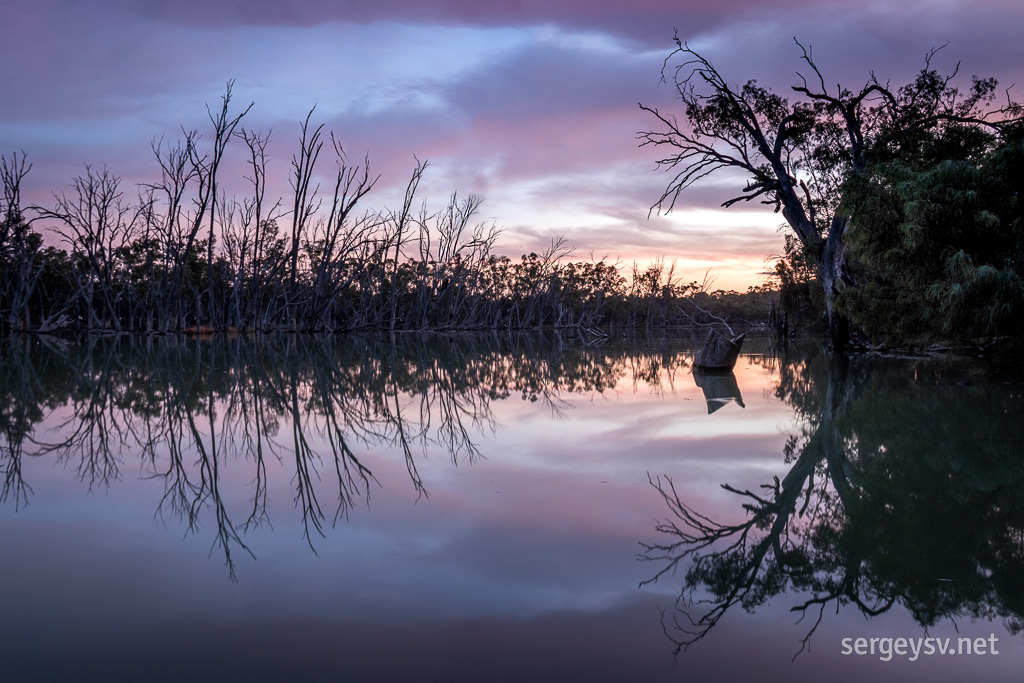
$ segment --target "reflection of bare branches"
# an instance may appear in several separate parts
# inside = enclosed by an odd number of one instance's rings
[[[790,468],[783,480],[764,485],[760,493],[723,486],[738,497],[746,519],[736,524],[717,523],[685,504],[669,478],[650,480],[671,513],[656,529],[672,539],[662,544],[644,544],[641,559],[665,563],[648,584],[680,570],[685,572],[685,583],[671,617],[663,613],[663,627],[679,652],[701,639],[737,604],[749,611],[790,588],[805,595],[791,610],[807,628],[796,657],[808,647],[828,605],[851,605],[868,618],[902,604],[924,628],[946,617],[1003,618],[1011,634],[1021,630],[1024,603],[1017,579],[1024,569],[1019,530],[1024,526],[1024,507],[1019,492],[1024,473],[1020,465],[1020,394],[994,385],[972,396],[948,377],[949,367],[903,367],[858,359],[858,373],[851,372],[848,358],[806,356],[794,362],[781,362],[776,394],[791,404],[803,423],[800,434],[791,437],[783,450]]]
[[[208,398],[207,411],[210,439],[209,451],[205,446],[203,438],[196,425],[193,413],[188,409],[186,415],[193,438],[193,444],[197,451],[200,475],[200,481],[197,494],[192,503],[189,520],[199,519],[198,509],[209,500],[215,512],[216,528],[216,537],[213,547],[220,546],[225,556],[225,563],[228,567],[231,578],[235,578],[234,565],[231,555],[232,542],[254,557],[232,524],[220,490],[220,465],[216,449],[216,423],[214,411],[214,395],[211,387]]]
[[[339,420],[335,400],[329,390],[326,366],[318,365],[314,368],[316,393],[325,423],[324,432],[332,452],[336,454],[334,460],[339,492],[337,508],[335,514],[335,521],[340,517],[345,517],[356,496],[363,492],[369,498],[369,484],[371,480],[376,481],[371,471],[356,457],[348,443],[344,425]]]
[[[88,353],[73,370],[82,380],[72,398],[72,416],[56,430],[63,433],[71,425],[71,432],[62,441],[55,443],[38,443],[40,455],[55,452],[61,462],[74,467],[80,480],[87,483],[90,491],[97,485],[107,486],[120,477],[119,462],[122,451],[135,442],[131,440],[134,435],[131,415],[118,404],[118,387],[110,382],[116,360],[113,346],[104,351],[95,348],[96,353]]]
[[[686,564],[686,588],[682,591],[672,618],[673,634],[666,630],[678,653],[706,636],[729,610],[738,604],[749,610],[761,604],[788,585],[805,586],[814,584],[809,535],[803,530],[814,526],[816,519],[834,509],[837,502],[828,490],[828,477],[815,477],[827,462],[840,461],[843,444],[837,430],[836,418],[847,409],[852,396],[845,380],[847,365],[839,363],[826,384],[809,384],[800,396],[816,395],[815,405],[825,407],[804,439],[787,442],[787,463],[795,455],[786,477],[761,486],[762,495],[723,484],[722,488],[740,497],[745,520],[738,524],[720,524],[693,510],[681,500],[670,478],[663,484],[660,477],[651,481],[672,515],[656,529],[674,539],[668,544],[643,544],[641,559],[667,562],[661,571],[642,585],[654,582]],[[795,376],[784,371],[779,384],[795,385]],[[712,598],[696,598],[697,587],[706,586]],[[803,641],[802,651],[818,626],[816,621]],[[796,610],[803,613],[815,603],[813,599]],[[692,612],[698,604],[707,608],[696,617]]]
[[[437,431],[439,440],[450,454],[453,463],[457,464],[460,458],[471,464],[481,456],[479,450],[473,442],[469,430],[462,420],[463,415],[472,415],[477,421],[487,419],[494,429],[493,417],[490,416],[489,407],[470,403],[476,397],[470,396],[461,396],[453,392],[443,390],[440,386],[434,393],[436,403],[441,419]],[[430,406],[429,400],[424,400],[424,406]]]
[[[16,511],[23,505],[27,505],[32,489],[24,480],[22,473],[23,439],[19,435],[6,432],[0,448],[0,463],[4,463],[3,472],[3,484],[0,490],[0,503],[5,503],[12,498]]]
[[[395,335],[384,338],[284,335],[279,337],[196,339],[173,337],[127,338],[91,337],[81,344],[12,342],[0,351],[0,459],[4,481],[0,499],[24,506],[32,492],[21,476],[24,458],[53,455],[91,489],[111,485],[123,477],[128,457],[138,454],[143,477],[164,484],[154,516],[165,523],[176,518],[189,533],[212,533],[211,549],[222,553],[232,577],[239,548],[252,556],[246,534],[269,524],[270,479],[279,467],[292,477],[295,504],[309,545],[325,533],[324,500],[336,498],[335,524],[378,484],[366,453],[382,448],[402,457],[414,491],[427,495],[419,462],[432,449],[446,453],[454,464],[475,462],[482,457],[477,437],[497,430],[491,402],[519,394],[525,400],[546,402],[556,413],[568,405],[566,394],[611,390],[628,371],[633,344],[574,347],[558,335],[493,334],[481,335]],[[658,354],[663,367],[680,367],[689,351],[664,347]],[[236,481],[239,467],[249,488],[243,502],[227,485]],[[46,419],[47,441],[34,436],[35,426]],[[643,381],[664,382],[662,372]]]
[[[457,379],[434,362],[427,361],[429,374],[421,401],[421,424],[430,424],[432,406],[436,406],[440,417],[440,422],[436,430],[439,443],[450,453],[454,465],[461,459],[471,464],[481,455],[473,441],[466,421],[467,417],[478,432],[483,432],[486,426],[492,433],[497,427],[486,396],[472,390],[461,390]]]
[[[805,486],[810,481],[800,513],[807,511],[817,459],[806,450],[781,483],[776,477],[772,485],[763,485],[766,496],[724,485],[724,489],[741,497],[747,518],[740,524],[720,524],[697,512],[681,500],[670,478],[651,480],[673,516],[659,524],[657,530],[672,537],[673,541],[667,544],[642,544],[643,552],[641,559],[667,563],[660,571],[641,585],[652,584],[687,562],[687,588],[680,596],[673,622],[677,635],[668,634],[676,646],[676,654],[705,637],[731,608],[738,604],[748,609],[764,601],[784,577],[806,573],[808,569],[803,550],[791,536],[791,524]],[[713,599],[695,598],[695,590],[699,584],[706,584],[714,595]],[[696,605],[710,605],[706,611],[695,617],[690,611]]]
[[[32,365],[24,361],[25,348],[21,339],[11,338],[6,350],[11,354],[11,361],[1,364],[3,385],[9,389],[6,401],[0,402],[0,463],[2,467],[3,483],[0,489],[0,504],[12,500],[16,510],[28,503],[32,488],[25,482],[22,471],[25,442],[35,421],[39,419],[40,413],[37,395],[41,395],[39,381]]]
[[[273,441],[267,437],[269,428],[264,413],[263,397],[260,392],[239,391],[232,394],[227,403],[225,413],[225,427],[222,431],[222,451],[230,449],[243,460],[251,459],[255,469],[253,480],[252,508],[243,526],[244,531],[269,523],[269,517],[267,511],[267,475],[265,455],[276,455]]]
[[[385,414],[389,419],[390,424],[394,429],[395,438],[403,453],[408,473],[419,496],[426,496],[427,494],[410,447],[410,436],[407,432],[406,423],[402,418],[401,405],[398,394],[397,383],[393,378],[392,387],[389,398],[394,402],[394,413],[386,409]],[[426,431],[421,431],[419,435],[424,435]]]
[[[317,454],[309,445],[303,429],[303,417],[299,409],[297,378],[293,374],[290,383],[291,425],[292,423],[293,450],[295,458],[295,475],[294,479],[296,488],[295,502],[301,508],[304,530],[304,536],[311,549],[315,552],[310,531],[310,524],[318,535],[323,536],[323,525],[324,515],[320,507],[316,494],[314,476],[318,477],[316,469]]]
[[[153,448],[147,464],[152,472],[150,477],[164,479],[165,492],[157,506],[156,516],[160,516],[166,508],[176,515],[186,520],[189,529],[194,529],[199,521],[193,517],[193,507],[190,502],[201,493],[190,481],[184,459],[188,449],[183,443],[186,433],[183,428],[184,418],[181,414],[180,405],[169,405],[165,418],[158,430],[153,430],[150,435],[152,445],[162,440],[166,453],[166,469],[162,470],[157,469],[159,460],[156,456],[156,447]]]

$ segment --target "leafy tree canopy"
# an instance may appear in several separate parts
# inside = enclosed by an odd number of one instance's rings
[[[969,340],[1024,333],[1024,216],[1019,193],[1024,184],[1024,131],[1018,126],[998,137],[951,125],[935,135],[915,142],[915,154],[896,154],[870,165],[865,173],[849,178],[844,196],[853,219],[849,235],[850,248],[859,271],[856,276],[862,286],[847,291],[844,304],[860,327],[877,339],[904,342],[920,342],[938,339]]]

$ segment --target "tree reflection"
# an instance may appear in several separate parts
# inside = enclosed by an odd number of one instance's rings
[[[1024,503],[1024,461],[1020,456],[1024,435],[1022,385],[968,376],[965,369],[933,361],[833,357],[811,354],[781,361],[775,394],[792,406],[804,426],[785,446],[788,473],[754,491],[724,485],[724,489],[736,495],[744,516],[736,523],[718,523],[688,505],[667,476],[651,480],[671,512],[656,528],[669,538],[663,543],[644,545],[642,558],[660,563],[661,568],[647,583],[655,582],[680,569],[686,578],[674,612],[664,616],[666,632],[680,651],[705,637],[735,605],[751,611],[782,592],[795,591],[804,596],[791,610],[810,619],[800,650],[806,648],[828,605],[852,605],[869,618],[902,604],[924,628],[946,619],[968,618],[1001,619],[1012,634],[1024,629]]]
[[[77,344],[52,339],[8,337],[0,349],[0,502],[27,505],[33,492],[24,475],[26,462],[47,457],[55,459],[92,489],[112,486],[127,471],[163,483],[163,492],[156,504],[157,518],[177,521],[193,534],[212,528],[211,551],[222,555],[233,578],[236,555],[252,555],[245,533],[269,524],[271,480],[280,471],[287,473],[306,542],[315,551],[316,540],[379,486],[370,459],[393,452],[403,459],[415,496],[430,495],[417,464],[429,449],[445,451],[456,465],[482,458],[477,440],[497,428],[491,402],[516,395],[560,409],[562,392],[610,390],[634,365],[644,368],[644,380],[659,386],[688,365],[687,343],[664,343],[642,353],[628,343],[581,348],[557,335],[399,335],[365,338],[356,337],[284,335],[262,338],[90,337]]]

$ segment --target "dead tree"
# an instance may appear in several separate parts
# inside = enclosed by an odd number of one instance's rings
[[[320,227],[315,246],[318,260],[312,278],[313,296],[309,314],[310,324],[316,329],[327,327],[334,330],[335,322],[324,319],[333,306],[339,293],[349,287],[355,275],[353,271],[345,272],[345,262],[365,241],[369,233],[378,221],[368,213],[356,219],[353,215],[360,200],[374,188],[381,175],[371,177],[369,157],[365,156],[362,165],[348,165],[346,152],[332,133],[330,137],[338,165],[329,215]]]
[[[299,153],[291,159],[293,171],[291,181],[293,192],[292,223],[289,254],[288,323],[293,330],[298,326],[298,273],[300,245],[303,239],[310,220],[320,207],[316,197],[319,187],[310,188],[313,172],[323,145],[322,137],[323,123],[310,131],[310,122],[315,106],[307,115],[301,126],[301,133]]]
[[[21,185],[32,166],[28,163],[25,151],[10,157],[0,155],[0,180],[3,190],[0,207],[0,266],[3,278],[3,295],[7,310],[0,313],[6,313],[10,329],[26,331],[30,328],[29,311],[29,300],[38,281],[39,273],[33,274],[34,266],[40,243],[39,238],[33,238],[29,223],[25,219],[21,206]]]
[[[197,135],[196,131],[183,131],[184,139],[166,146],[162,138],[153,144],[152,149],[161,171],[161,181],[145,185],[153,193],[160,196],[160,205],[153,205],[152,221],[156,222],[156,239],[161,261],[161,279],[151,283],[157,293],[153,314],[156,318],[155,327],[164,332],[178,329],[180,322],[179,308],[182,284],[186,267],[187,219],[185,205],[193,181],[197,179],[197,168],[192,162]]]
[[[72,194],[54,194],[55,208],[34,207],[40,216],[58,221],[56,231],[70,246],[73,254],[80,255],[85,271],[76,268],[73,272],[79,278],[76,296],[84,302],[88,329],[112,329],[120,332],[122,324],[118,308],[123,291],[123,283],[118,281],[119,253],[135,239],[141,216],[140,207],[126,202],[120,187],[120,179],[105,169],[97,173],[87,164],[85,175],[74,178],[72,182]]]
[[[390,303],[389,329],[394,331],[396,327],[397,311],[399,296],[398,271],[402,247],[410,229],[413,218],[412,204],[419,184],[428,165],[428,161],[421,161],[417,158],[415,167],[407,185],[401,210],[392,214],[390,222],[390,232],[386,237],[388,244],[394,248],[394,259],[391,264]]]
[[[209,320],[211,325],[216,325],[217,313],[215,307],[214,282],[214,253],[217,200],[217,174],[227,146],[241,120],[255,104],[251,102],[240,114],[229,116],[229,107],[234,81],[230,79],[227,83],[220,110],[215,115],[207,105],[208,116],[213,126],[213,143],[211,156],[208,163],[199,163],[198,168],[206,174],[205,183],[200,184],[209,191],[205,198],[210,211],[209,236],[207,246],[207,275]],[[197,215],[197,221],[202,221],[202,215],[200,211]]]

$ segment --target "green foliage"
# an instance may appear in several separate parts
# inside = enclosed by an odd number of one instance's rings
[[[879,342],[922,343],[938,339],[967,340],[1024,333],[1021,314],[1024,310],[1024,235],[1019,188],[1024,187],[1021,168],[1024,161],[1024,142],[1019,129],[999,139],[970,128],[950,125],[925,138],[916,134],[910,142],[918,156],[894,158],[870,165],[865,173],[850,178],[845,195],[846,206],[853,217],[847,239],[857,268],[858,287],[846,291],[843,303],[856,323]]]

